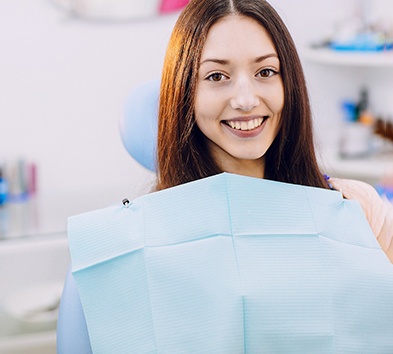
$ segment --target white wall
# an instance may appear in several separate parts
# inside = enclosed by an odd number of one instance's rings
[[[146,171],[138,166],[125,151],[119,138],[118,125],[126,97],[136,86],[145,81],[159,78],[162,61],[169,35],[177,15],[161,17],[156,19],[131,23],[105,23],[85,22],[71,18],[47,0],[1,0],[0,5],[0,132],[0,156],[6,159],[22,156],[39,163],[39,185],[41,194],[61,192],[66,195],[104,190],[122,194],[133,193],[144,187]]]
[[[148,189],[151,174],[136,164],[128,155],[122,145],[118,131],[118,124],[127,94],[142,82],[160,77],[161,64],[171,29],[178,14],[132,23],[107,23],[85,22],[71,18],[61,11],[48,0],[0,0],[0,156],[7,159],[22,155],[39,164],[39,186],[41,194],[58,195],[62,200],[77,204],[79,199],[95,194],[98,198],[97,208],[110,201],[117,201],[124,196],[135,197]],[[299,48],[326,35],[337,21],[351,14],[355,0],[314,1],[310,0],[272,0],[271,2],[281,14],[289,27]],[[337,114],[337,109],[331,107],[331,102],[346,91],[346,85],[338,85],[334,75],[348,75],[333,68],[320,76],[321,68],[307,67],[307,73],[317,117],[322,123],[323,130],[330,128],[326,120]],[[393,2],[389,0],[375,0],[375,16],[393,12]],[[329,101],[324,97],[336,87]],[[352,79],[357,81],[358,74],[354,73]]]

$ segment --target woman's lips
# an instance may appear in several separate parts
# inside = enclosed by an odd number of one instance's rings
[[[227,120],[222,122],[230,129],[230,131],[234,134],[240,137],[253,137],[259,134],[263,130],[264,124],[269,117],[270,116],[259,116],[255,117],[251,117]]]

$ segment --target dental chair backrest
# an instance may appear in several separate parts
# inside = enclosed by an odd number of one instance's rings
[[[145,83],[136,88],[127,98],[124,113],[120,120],[120,134],[123,144],[130,155],[139,163],[146,168],[154,172],[156,165],[156,158],[157,120],[158,112],[159,90],[160,83],[158,80]],[[92,354],[84,315],[77,288],[70,270],[69,271],[66,278],[59,311],[57,330],[57,354]]]

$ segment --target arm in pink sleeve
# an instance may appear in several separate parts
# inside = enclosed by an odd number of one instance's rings
[[[393,205],[387,199],[383,199],[383,203],[385,208],[385,219],[381,228],[379,235],[376,236],[382,248],[385,252],[392,263],[393,263]]]
[[[343,179],[331,178],[329,181],[335,189],[340,190],[345,198],[348,199],[357,200],[362,207],[372,230],[376,237],[382,249],[386,254],[391,262],[393,263],[393,206],[387,199],[381,198],[373,187],[366,183],[360,181]]]

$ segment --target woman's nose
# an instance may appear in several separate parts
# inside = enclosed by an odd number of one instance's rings
[[[232,94],[230,101],[231,108],[237,110],[241,110],[246,112],[250,111],[254,108],[260,104],[259,97],[254,86],[253,82],[250,80],[242,80],[234,84]]]

